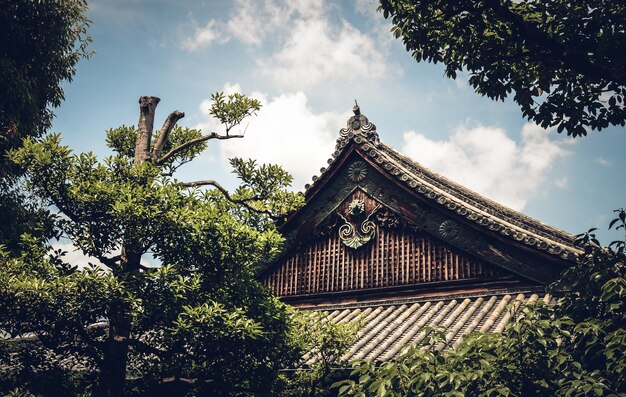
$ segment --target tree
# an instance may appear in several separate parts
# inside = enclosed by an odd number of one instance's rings
[[[285,368],[278,379],[274,388],[274,395],[285,397],[311,397],[332,396],[337,394],[330,386],[333,382],[345,378],[349,373],[347,360],[341,359],[356,339],[356,330],[362,326],[358,323],[335,323],[325,313],[312,311],[294,312],[293,334],[297,336],[294,342],[300,346],[300,351],[305,352],[297,368]]]
[[[611,249],[601,247],[592,230],[579,236],[578,243],[583,250],[575,266],[565,270],[560,279],[549,288],[557,300],[556,305],[539,304],[516,308],[512,314],[513,321],[509,323],[504,334],[473,333],[463,339],[458,347],[445,350],[439,348],[446,342],[444,333],[434,327],[423,330],[429,341],[426,346],[408,346],[405,352],[395,360],[379,365],[368,360],[356,362],[350,378],[334,383],[340,395],[419,396],[561,396],[626,396],[626,239],[612,242]],[[609,226],[626,231],[626,212],[617,209],[618,216]]]
[[[249,392],[267,393],[279,368],[297,357],[297,347],[288,336],[292,318],[285,307],[253,278],[258,265],[278,254],[282,241],[272,221],[302,204],[302,196],[283,190],[291,181],[291,176],[276,165],[258,165],[252,160],[231,159],[231,163],[242,183],[232,194],[215,181],[180,182],[173,176],[180,165],[190,161],[205,149],[208,141],[243,138],[233,129],[246,117],[256,114],[261,103],[240,94],[226,95],[216,93],[210,111],[225,127],[224,132],[203,134],[197,130],[176,126],[185,113],[172,111],[158,132],[152,133],[158,97],[140,97],[139,128],[124,126],[107,131],[107,143],[116,153],[100,162],[93,153],[75,154],[61,143],[59,135],[49,135],[39,142],[29,138],[11,157],[29,173],[31,191],[59,210],[54,224],[59,232],[85,254],[97,259],[103,266],[90,265],[81,270],[63,261],[63,252],[48,253],[44,248],[26,250],[19,258],[0,257],[0,329],[13,337],[36,336],[37,344],[4,342],[6,366],[14,370],[5,381],[4,388],[22,382],[33,392],[50,394],[49,379],[63,379],[66,390],[92,391],[99,396],[121,396],[128,394],[172,395],[189,393],[234,395]],[[143,261],[150,252],[162,265],[150,268]],[[23,242],[29,247],[37,246],[27,239]]]
[[[28,136],[39,137],[50,127],[53,116],[53,108],[58,107],[64,98],[62,86],[63,81],[72,81],[78,61],[90,54],[87,49],[90,39],[86,33],[89,22],[85,15],[87,5],[85,0],[56,0],[46,1],[24,0],[0,0],[0,98],[0,225],[0,244],[13,253],[17,253],[20,235],[26,232],[43,236],[47,230],[46,213],[22,188],[21,171],[5,159],[8,151],[21,145],[22,139]]]
[[[600,130],[611,125],[624,125],[626,120],[626,6],[620,1],[594,0],[590,1],[532,0],[519,1],[507,0],[430,1],[420,0],[380,0],[380,8],[386,18],[392,17],[392,31],[396,38],[401,37],[406,48],[417,61],[443,62],[446,76],[454,79],[463,69],[469,73],[469,84],[480,94],[496,100],[503,100],[512,93],[524,116],[545,128],[555,126],[559,132],[565,131],[574,137],[586,135],[589,128]]]
[[[53,115],[51,108],[58,107],[64,98],[62,82],[71,80],[75,73],[75,66],[80,59],[88,56],[87,46],[90,40],[86,33],[89,22],[85,15],[87,5],[85,0],[61,0],[47,1],[23,0],[0,0],[0,77],[0,89],[3,93],[0,103],[0,154],[4,157],[6,150],[19,144],[23,136],[40,136],[50,127]]]

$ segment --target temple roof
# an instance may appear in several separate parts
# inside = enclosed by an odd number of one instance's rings
[[[356,104],[353,109],[354,116],[350,117],[345,128],[341,129],[336,144],[335,150],[328,162],[328,166],[321,169],[321,175],[313,177],[313,183],[305,187],[305,195],[307,202],[311,201],[331,177],[336,164],[346,157],[347,152],[356,150],[371,163],[396,178],[397,182],[439,208],[453,212],[489,233],[495,233],[511,241],[565,260],[572,260],[578,251],[574,244],[575,237],[569,233],[536,220],[517,211],[513,210],[464,187],[432,171],[380,141],[375,125],[369,121],[367,117],[361,113],[359,108]]]
[[[523,305],[541,300],[549,304],[552,298],[540,289],[507,290],[433,297],[368,302],[312,308],[326,312],[334,323],[360,322],[356,340],[342,358],[346,360],[363,359],[371,359],[377,361],[386,361],[397,357],[406,345],[428,345],[428,327],[442,327],[445,331],[445,342],[439,342],[435,348],[439,350],[458,345],[463,336],[476,331],[501,333],[514,315]],[[312,365],[318,358],[314,356],[305,356],[304,361],[306,365]]]

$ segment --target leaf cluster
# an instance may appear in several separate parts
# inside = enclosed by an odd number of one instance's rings
[[[10,165],[4,161],[4,156],[9,149],[18,146],[22,138],[28,136],[40,136],[50,127],[53,115],[52,109],[58,107],[64,98],[62,82],[72,80],[78,60],[90,56],[87,46],[91,40],[86,31],[90,23],[86,16],[87,3],[83,0],[61,0],[47,1],[25,0],[1,0],[0,5],[0,73],[0,90],[3,94],[0,101],[0,164],[2,169]]]
[[[218,92],[211,95],[212,105],[209,110],[209,114],[217,119],[225,127],[227,136],[233,128],[240,124],[244,118],[254,115],[260,110],[261,104],[259,100],[245,96],[239,93],[235,93],[226,95],[222,92]]]
[[[396,38],[401,38],[406,48],[418,62],[425,61],[444,64],[446,77],[456,78],[458,73],[466,70],[469,74],[469,84],[480,94],[495,100],[503,100],[512,94],[514,100],[520,107],[524,116],[545,128],[557,126],[558,133],[564,131],[573,137],[586,135],[589,129],[600,130],[611,125],[623,125],[626,121],[626,34],[626,7],[622,2],[602,0],[585,1],[541,0],[518,1],[506,0],[436,1],[381,0],[380,9],[386,18],[391,18],[393,23],[392,32]]]
[[[334,382],[347,377],[349,373],[348,364],[342,357],[352,345],[356,339],[356,332],[361,325],[357,322],[345,323],[336,323],[325,313],[313,311],[298,311],[292,309],[291,316],[293,322],[289,336],[294,340],[293,344],[298,350],[302,356],[302,360],[298,363],[299,369],[285,369],[275,384],[273,391],[275,395],[296,397],[297,396],[331,396],[337,394],[330,387]]]

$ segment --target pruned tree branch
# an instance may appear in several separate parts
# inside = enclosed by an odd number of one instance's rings
[[[242,138],[245,136],[241,134],[233,135],[220,135],[214,132],[209,134],[196,138],[186,142],[171,150],[160,158],[154,161],[156,165],[161,165],[169,160],[178,153],[188,148],[196,145],[205,141],[212,140],[212,139],[225,140],[235,138]]]
[[[134,161],[136,165],[150,159],[150,146],[153,129],[155,112],[157,106],[160,101],[160,98],[152,96],[143,96],[139,98],[140,111],[140,115],[138,124],[139,130],[135,143],[135,156]]]
[[[184,117],[185,113],[176,110],[169,115],[160,130],[152,151],[152,157],[154,160],[158,159],[167,141],[169,134],[178,121]]]

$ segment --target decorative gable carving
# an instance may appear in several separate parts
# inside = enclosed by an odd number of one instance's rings
[[[259,278],[279,296],[292,297],[298,302],[311,301],[328,294],[372,296],[371,291],[395,294],[397,290],[415,294],[418,289],[427,293],[440,289],[487,288],[484,286],[547,285],[570,263],[578,252],[572,235],[502,206],[427,169],[381,142],[375,126],[354,106],[354,114],[340,131],[335,150],[327,168],[322,168],[320,176],[313,177],[313,185],[306,185],[306,205],[287,219],[280,227],[288,243],[279,259],[261,272]]]
[[[279,296],[287,297],[331,293],[346,293],[359,291],[418,287],[424,285],[436,286],[465,280],[475,282],[503,280],[509,282],[514,279],[509,273],[459,250],[442,240],[406,223],[394,212],[358,188],[347,197],[307,240],[293,246],[291,251],[263,275],[262,281]],[[350,213],[359,212],[359,216]]]

